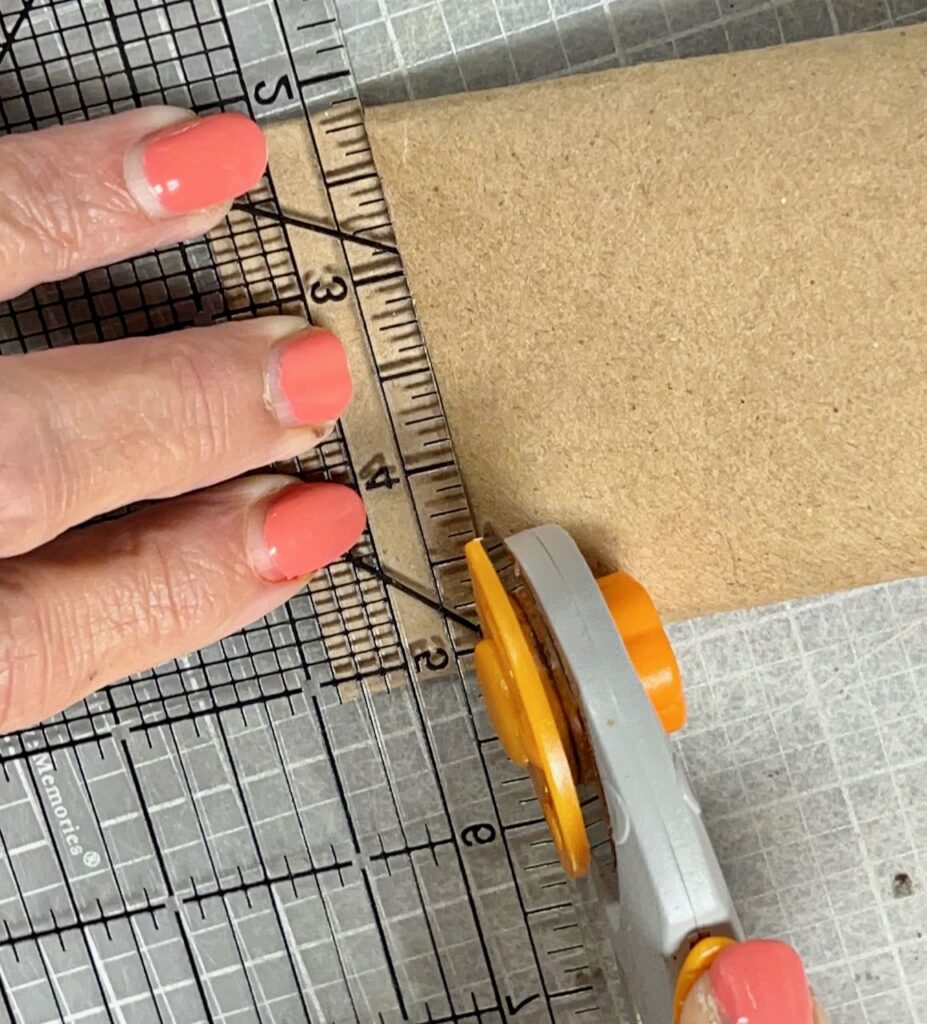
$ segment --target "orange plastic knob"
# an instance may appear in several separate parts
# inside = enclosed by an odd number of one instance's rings
[[[672,732],[682,727],[686,720],[686,706],[681,676],[675,656],[656,609],[646,590],[626,572],[616,572],[597,581],[614,622],[623,640],[631,661],[666,732]]]

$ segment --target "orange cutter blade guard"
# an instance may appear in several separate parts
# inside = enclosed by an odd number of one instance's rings
[[[480,540],[466,546],[483,638],[476,648],[476,669],[490,716],[508,756],[529,771],[563,867],[572,878],[594,870],[611,938],[641,1024],[666,1024],[678,1020],[685,996],[722,947],[742,934],[716,855],[703,825],[700,808],[666,734],[684,724],[685,708],[678,668],[658,616],[644,588],[623,572],[597,581],[572,538],[558,526],[545,526],[518,533],[505,542],[523,586],[513,595],[505,590]],[[605,807],[615,856],[605,869],[591,854],[578,789],[582,785],[595,786]]]

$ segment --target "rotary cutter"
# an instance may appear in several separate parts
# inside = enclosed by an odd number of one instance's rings
[[[678,667],[657,613],[646,591],[626,573],[616,573],[597,581],[572,538],[561,527],[548,525],[515,534],[505,542],[522,585],[510,595],[503,585],[481,541],[472,541],[466,549],[483,637],[476,649],[476,670],[491,718],[508,756],[530,774],[564,870],[575,879],[593,870],[603,901],[607,927],[641,1024],[677,1023],[688,992],[724,946],[743,937],[733,903],[681,762],[675,757],[666,733],[684,725],[685,705]],[[592,857],[578,791],[590,785],[599,791],[615,856],[605,868]]]

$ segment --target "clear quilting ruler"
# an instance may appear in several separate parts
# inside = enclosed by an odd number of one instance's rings
[[[600,946],[582,892],[564,879],[528,782],[508,764],[481,709],[471,676],[472,612],[461,547],[474,533],[435,383],[409,295],[331,4],[308,0],[247,4],[234,0],[0,0],[0,109],[5,130],[28,130],[142,103],[170,102],[198,110],[241,109],[272,122],[270,175],[210,237],[45,287],[0,307],[0,352],[9,353],[278,311],[301,312],[337,331],[353,351],[357,398],[337,435],[293,468],[351,482],[366,495],[371,531],[362,546],[274,615],[211,647],[121,682],[36,729],[0,739],[0,1020],[28,1024],[51,1022],[396,1022],[616,1020],[608,962],[589,957]]]

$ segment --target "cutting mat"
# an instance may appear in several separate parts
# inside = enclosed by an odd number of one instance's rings
[[[245,109],[271,118],[294,113],[307,160],[294,176],[273,167],[270,178],[207,242],[201,240],[41,290],[0,308],[0,351],[10,352],[282,309],[312,313],[368,349],[371,366],[358,394],[383,406],[382,436],[352,438],[352,423],[299,467],[370,488],[372,534],[353,563],[341,563],[283,610],[220,644],[125,681],[31,732],[3,739],[0,751],[0,1021],[403,1021],[619,1019],[611,964],[579,890],[562,879],[526,780],[507,765],[485,719],[468,670],[469,631],[427,601],[469,613],[455,548],[471,529],[383,209],[367,159],[333,8],[315,0],[247,4],[214,0],[0,0],[0,96],[4,126],[16,131],[147,101]],[[748,928],[797,941],[837,1024],[898,1024],[926,1019],[927,719],[927,587],[915,582],[675,627],[694,722],[681,744]],[[735,26],[774,18],[784,37],[799,3],[740,8],[542,3],[396,3],[343,3],[347,43],[365,95],[376,99],[560,73],[572,67],[694,52],[695,47],[748,44]],[[842,8],[833,0],[819,24],[806,3],[805,34],[883,22],[904,12],[873,4]],[[348,284],[355,315],[322,300]],[[68,830],[80,835],[80,854],[66,855]],[[418,596],[385,581],[398,573]]]

